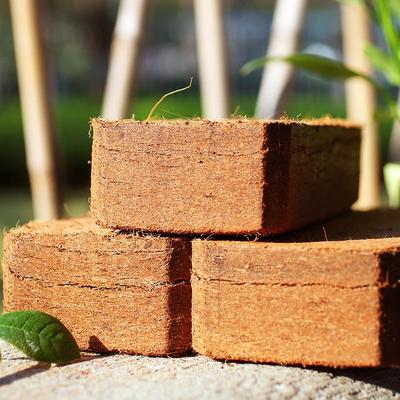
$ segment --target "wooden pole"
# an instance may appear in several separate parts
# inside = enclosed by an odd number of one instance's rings
[[[356,78],[346,82],[347,113],[349,118],[363,125],[363,132],[361,154],[361,162],[359,199],[355,207],[361,209],[370,209],[380,206],[380,156],[378,130],[374,116],[376,108],[376,94],[374,88],[368,83],[360,79]],[[345,62],[351,67],[369,74],[373,73],[371,66],[365,56],[364,51],[366,45],[371,39],[369,20],[366,10],[360,4],[345,4],[341,5],[344,55]]]
[[[28,173],[30,180],[35,219],[49,220],[61,216],[62,204],[60,182],[58,178],[58,161],[53,119],[54,115],[50,105],[49,88],[46,72],[46,54],[44,48],[44,41],[41,28],[42,24],[38,0],[10,0],[12,22],[16,59],[20,96],[21,100]]]
[[[307,4],[307,0],[279,0],[277,3],[272,24],[270,40],[267,52],[267,56],[287,56],[297,51],[301,30],[303,25],[305,12]],[[259,118],[268,118],[275,117],[279,114],[281,102],[293,74],[293,69],[288,63],[278,63],[267,64],[264,68],[257,100],[255,115]]]
[[[229,96],[227,66],[227,46],[224,29],[222,0],[194,0],[195,18],[199,72],[203,117],[210,119],[222,119],[229,117]]]
[[[120,119],[126,117],[133,88],[138,65],[140,50],[143,34],[145,27],[146,14],[148,6],[148,0],[121,0],[119,7],[116,24],[113,35],[110,61],[102,109],[102,117],[110,119]]]

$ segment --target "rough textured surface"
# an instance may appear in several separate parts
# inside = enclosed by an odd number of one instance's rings
[[[187,351],[191,346],[191,325],[190,308],[191,300],[190,275],[190,243],[186,239],[134,234],[123,234],[98,227],[90,218],[85,218],[47,223],[31,223],[12,230],[4,236],[4,307],[6,311],[25,309],[34,309],[47,312],[59,318],[74,334],[81,349],[97,351],[116,351],[152,355],[176,354]]]
[[[0,343],[3,359],[0,365],[0,397],[7,399],[74,400],[86,400],[90,399],[107,400],[143,399],[150,400],[177,400],[181,399],[230,400],[270,399],[274,400],[307,399],[360,399],[400,399],[400,370],[370,369],[347,370],[313,369],[242,363],[226,363],[214,361],[201,356],[177,358],[155,358],[121,355],[105,356],[85,355],[80,363],[59,367],[51,367],[26,360],[5,344]]]
[[[272,121],[238,119],[215,122],[204,120],[159,121],[143,122],[133,120],[111,121],[96,118],[92,122],[93,132],[91,212],[99,224],[112,228],[133,229],[178,233],[220,234],[258,233],[269,234],[288,231],[336,214],[349,208],[358,196],[360,130],[342,122],[325,120],[312,122]]]
[[[400,365],[400,238],[395,236],[399,232],[400,212],[373,212],[369,213],[351,213],[336,220],[324,223],[325,234],[321,226],[288,236],[304,242],[296,243],[196,240],[192,244],[193,336],[193,348],[200,353],[221,359],[231,359],[292,364],[338,366],[377,366]],[[315,235],[323,236],[321,242],[306,242]],[[360,237],[376,237],[372,239],[343,240],[353,236]],[[325,235],[337,240],[326,240]]]
[[[363,211],[351,211],[325,221],[303,229],[274,237],[267,238],[270,241],[287,242],[336,241],[343,241],[359,239],[400,238],[400,213],[398,210],[382,209],[378,209],[367,212]],[[352,246],[356,242],[350,242]]]

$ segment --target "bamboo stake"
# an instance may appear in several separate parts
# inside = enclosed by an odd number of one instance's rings
[[[286,56],[295,52],[298,47],[300,35],[304,20],[307,0],[279,0],[277,3],[272,24],[270,41],[268,47],[267,56]],[[264,68],[257,100],[255,115],[259,118],[265,118],[276,117],[280,111],[280,105],[293,74],[293,67],[286,63],[277,63],[267,64]]]
[[[139,59],[140,49],[145,27],[146,14],[149,2],[146,0],[121,0],[119,7],[117,18],[112,40],[111,55],[102,109],[102,117],[110,119],[120,119],[126,116],[131,96],[133,91]]]
[[[200,85],[203,115],[207,119],[218,119],[227,118],[229,114],[229,95],[227,69],[227,45],[224,30],[222,0],[194,0],[195,18]]]
[[[12,22],[20,96],[21,100],[27,163],[30,181],[35,219],[49,220],[61,216],[61,186],[58,177],[58,161],[53,119],[54,115],[50,105],[49,88],[46,72],[46,56],[41,28],[42,24],[38,0],[10,0]]]
[[[374,116],[376,108],[376,94],[374,88],[368,83],[360,79],[355,78],[346,83],[346,88],[347,110],[348,117],[363,125],[363,133],[361,150],[360,181],[359,199],[355,206],[357,209],[368,209],[380,206],[380,156],[378,130]],[[342,14],[342,21],[344,56],[346,63],[353,68],[369,74],[373,73],[371,66],[366,58],[364,54],[364,48],[371,38],[369,20],[366,10],[360,4],[344,4],[341,6]]]

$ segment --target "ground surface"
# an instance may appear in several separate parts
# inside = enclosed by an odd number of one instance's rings
[[[189,356],[181,358],[150,358],[146,357],[117,355],[102,356],[85,354],[80,362],[60,367],[36,363],[28,360],[1,341],[0,346],[3,358],[0,368],[0,399],[75,399],[105,399],[109,400],[140,399],[230,399],[309,399],[313,398],[332,399],[400,399],[400,370],[374,370],[370,369],[354,370],[308,369],[301,368],[213,361],[203,356]]]

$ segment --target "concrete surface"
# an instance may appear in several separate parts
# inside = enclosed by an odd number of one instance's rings
[[[400,370],[377,370],[367,369],[355,370],[307,369],[303,368],[214,361],[202,356],[188,356],[181,358],[152,358],[137,356],[84,354],[80,362],[64,366],[51,366],[30,361],[5,343],[0,342],[0,348],[3,358],[0,368],[0,399],[70,399],[74,400],[85,399],[143,399],[147,400],[158,399],[311,399],[400,399]]]

